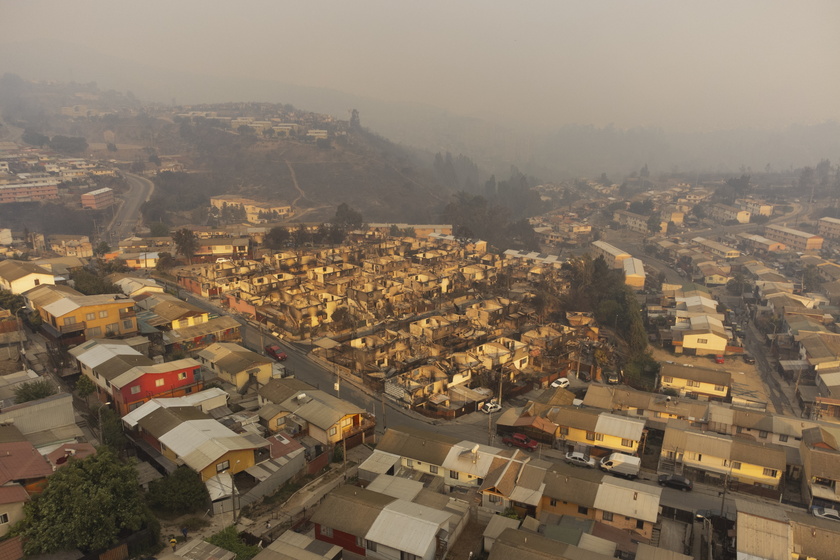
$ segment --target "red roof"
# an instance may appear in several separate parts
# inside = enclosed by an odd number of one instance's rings
[[[6,442],[0,444],[0,484],[5,484],[10,481],[34,479],[42,478],[52,474],[53,470],[51,466],[43,456],[28,442]]]
[[[88,443],[78,443],[72,444],[68,443],[62,445],[57,449],[46,455],[48,461],[57,468],[65,465],[70,458],[80,460],[95,454],[96,450],[94,446]]]
[[[302,449],[304,447],[300,443],[289,435],[283,432],[282,432],[268,438],[266,439],[270,444],[270,455],[273,460],[287,455],[293,451],[298,449]]]
[[[16,536],[0,542],[0,560],[20,560],[24,557],[23,552],[21,538]]]
[[[28,501],[29,496],[26,490],[18,484],[13,484],[15,485],[0,486],[0,504],[10,504]]]

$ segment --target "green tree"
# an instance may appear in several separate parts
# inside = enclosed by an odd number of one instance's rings
[[[21,137],[21,138],[25,143],[36,146],[41,147],[49,143],[50,140],[48,136],[41,134],[30,129],[25,129]]]
[[[49,144],[52,149],[59,152],[71,153],[74,154],[84,152],[88,147],[87,141],[82,137],[69,137],[60,135],[56,135],[51,140]]]
[[[72,273],[70,277],[76,290],[86,295],[109,294],[121,293],[121,290],[114,284],[104,278],[105,270],[99,270],[96,273],[86,269],[81,269]]]
[[[345,203],[341,203],[337,208],[335,215],[332,222],[345,230],[344,231],[358,229],[364,224],[362,214],[355,210]]]
[[[15,402],[19,404],[45,398],[56,394],[58,391],[55,385],[48,379],[40,379],[21,384],[16,387],[14,391],[15,395]]]
[[[22,296],[18,294],[13,294],[12,292],[5,290],[0,290],[0,308],[9,310],[12,314],[16,314],[20,309],[24,307],[24,300]]]
[[[180,515],[191,513],[205,509],[209,501],[209,495],[206,487],[197,473],[188,467],[182,465],[170,475],[152,482],[149,487],[148,500],[151,507],[173,514]]]
[[[100,448],[96,454],[81,460],[72,460],[49,478],[47,486],[41,494],[35,494],[25,506],[23,520],[13,528],[13,534],[22,536],[25,555],[45,554],[77,548],[84,552],[104,550],[123,537],[138,531],[151,521],[147,507],[143,500],[134,467],[119,462],[113,452]]]
[[[191,264],[191,259],[199,247],[199,243],[198,239],[193,231],[186,228],[182,228],[174,233],[172,237],[175,244],[177,253],[182,255],[187,258],[189,263]]]
[[[112,409],[104,405],[97,412],[97,420],[102,423],[99,427],[101,430],[101,443],[117,452],[121,452],[126,448],[128,441],[123,430],[122,423],[119,415]]]
[[[177,263],[174,257],[168,252],[163,252],[159,254],[159,257],[156,266],[157,271],[165,272],[169,270],[174,267]]]
[[[154,222],[149,225],[150,233],[151,237],[165,237],[169,236],[170,232],[169,227],[165,223],[161,222]]]
[[[291,239],[291,235],[287,227],[278,226],[270,229],[265,236],[263,243],[265,247],[272,249],[280,249],[286,246]]]
[[[661,214],[655,211],[647,221],[647,226],[649,231],[653,233],[662,233]]]
[[[259,553],[260,549],[256,546],[246,544],[239,535],[235,525],[232,525],[206,539],[209,543],[236,554],[235,560],[249,560]]]
[[[96,390],[96,386],[92,380],[86,375],[81,375],[81,376],[75,385],[75,390],[78,395],[87,402],[89,396],[93,394]]]
[[[110,245],[106,241],[102,241],[95,247],[93,252],[97,256],[102,256],[111,251]]]
[[[820,277],[819,270],[816,265],[810,264],[804,269],[802,277],[803,289],[807,292],[813,292],[819,290],[820,286],[822,283],[822,278]]]

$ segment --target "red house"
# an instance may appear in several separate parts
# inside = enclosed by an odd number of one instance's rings
[[[91,379],[97,387],[99,400],[103,402],[110,401],[121,417],[146,402],[157,397],[177,397],[199,391],[204,387],[200,372],[200,363],[193,359],[189,358],[159,364],[138,351],[125,341],[96,339],[83,344],[69,351],[79,362],[82,373]]]

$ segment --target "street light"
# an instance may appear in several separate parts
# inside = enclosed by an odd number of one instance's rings
[[[97,412],[98,416],[99,432],[100,440],[100,444],[105,444],[104,440],[102,420],[101,413],[103,409],[112,404],[111,401],[107,401],[100,406]]]

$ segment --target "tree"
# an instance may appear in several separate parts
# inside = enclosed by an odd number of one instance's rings
[[[263,243],[267,248],[275,249],[279,249],[286,246],[291,239],[291,235],[287,227],[278,226],[270,229],[264,238]]]
[[[70,277],[76,290],[86,295],[110,294],[122,292],[117,286],[105,278],[104,270],[100,270],[98,274],[85,269],[81,269],[72,273]]]
[[[57,389],[49,379],[40,379],[21,384],[16,387],[14,391],[16,404],[19,404],[45,398],[53,395],[57,393]]]
[[[191,265],[191,259],[199,247],[199,243],[198,239],[193,231],[186,228],[182,228],[174,233],[172,237],[175,244],[177,253],[182,255],[187,258]]]
[[[820,277],[819,270],[816,265],[810,264],[804,269],[802,278],[803,288],[806,292],[812,292],[817,291],[822,283],[822,278]]]
[[[182,515],[205,509],[209,501],[209,495],[206,487],[198,474],[187,466],[181,466],[171,474],[163,478],[151,482],[149,486],[148,500],[151,507],[173,514]]]
[[[92,380],[88,377],[86,375],[82,375],[76,383],[75,386],[75,390],[79,396],[87,402],[89,396],[93,394],[96,390],[96,386]]]
[[[88,147],[87,141],[82,137],[69,137],[60,135],[56,135],[51,140],[49,144],[52,149],[59,152],[74,153],[80,153],[85,151]]]
[[[335,215],[332,222],[346,231],[351,230],[358,229],[362,226],[363,222],[362,214],[355,210],[345,203],[341,203],[337,208]]]
[[[49,478],[46,488],[41,494],[35,494],[25,506],[23,520],[14,527],[12,533],[21,536],[26,555],[45,554],[77,548],[84,552],[104,550],[123,537],[138,531],[152,520],[141,494],[134,466],[120,463],[112,451],[100,448],[96,454],[81,460],[72,459]]]
[[[174,257],[168,252],[163,252],[159,254],[158,261],[156,265],[156,270],[163,272],[167,271],[174,267],[177,263]]]
[[[162,222],[154,222],[149,225],[150,233],[151,237],[165,237],[169,236],[170,231],[168,226]]]
[[[643,167],[641,169],[639,173],[640,177],[645,178],[649,177],[649,172],[647,163],[645,163]]]
[[[647,221],[648,230],[654,233],[662,233],[661,215],[659,212],[655,212]]]
[[[122,422],[118,414],[112,409],[104,405],[97,412],[98,419],[101,423],[101,436],[102,444],[117,452],[122,452],[125,448],[128,442],[122,427]]]
[[[95,255],[100,257],[111,251],[110,245],[107,242],[103,241],[97,245],[93,251]]]
[[[16,314],[20,309],[24,307],[24,300],[22,296],[18,294],[13,294],[12,292],[5,290],[0,290],[0,308],[8,310],[13,314]]]
[[[28,144],[36,146],[41,147],[49,143],[49,137],[26,128],[21,136],[21,140]]]

